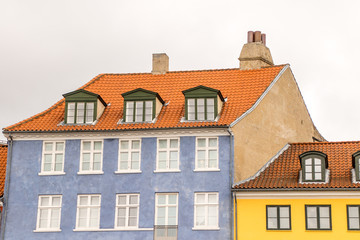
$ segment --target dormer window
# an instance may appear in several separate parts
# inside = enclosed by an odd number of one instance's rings
[[[360,181],[360,151],[357,152],[352,155],[352,164],[355,171],[355,178],[357,182]]]
[[[63,95],[65,98],[65,116],[64,120],[65,124],[91,124],[100,117],[105,108],[106,104],[102,98],[97,94],[81,89]]]
[[[124,101],[124,117],[123,121],[129,123],[146,122],[150,122],[160,113],[162,105],[165,103],[161,98],[158,93],[139,88],[122,94]]]
[[[327,165],[327,157],[325,153],[314,151],[309,151],[311,152],[306,152],[300,155],[300,159],[302,170],[301,172],[302,176],[302,182],[325,182],[326,173]]]
[[[220,91],[218,90],[203,86],[200,86],[183,91],[185,98],[185,119],[189,121],[214,121],[218,114],[220,113],[224,99]]]

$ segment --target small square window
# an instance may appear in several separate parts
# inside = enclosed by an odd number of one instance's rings
[[[266,206],[267,224],[267,229],[270,230],[290,230],[291,228],[291,217],[290,212],[291,214],[290,206],[288,205],[268,205]]]
[[[331,230],[332,226],[331,225],[331,206],[329,205],[305,205],[306,221],[306,229],[309,230]]]

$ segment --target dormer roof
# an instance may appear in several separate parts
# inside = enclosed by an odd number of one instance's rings
[[[272,159],[252,177],[233,185],[233,191],[248,190],[276,190],[297,189],[302,190],[313,189],[356,189],[360,188],[360,183],[353,181],[353,175],[352,171],[353,167],[353,154],[360,150],[360,141],[353,141],[349,142],[324,142],[302,143],[293,143],[285,146],[279,154]],[[304,184],[299,181],[301,166],[299,159],[300,154],[310,154],[316,152],[325,156],[327,156],[329,175],[329,181],[325,183],[321,182],[317,183],[310,183]]]
[[[203,127],[218,127],[223,128],[228,126],[250,109],[275,80],[288,68],[288,65],[280,65],[253,70],[227,69],[214,70],[184,71],[167,72],[163,74],[140,73],[136,74],[102,74],[97,76],[77,91],[89,92],[98,94],[108,104],[103,113],[94,125],[66,125],[58,124],[64,121],[65,103],[65,99],[62,99],[45,111],[18,123],[3,129],[4,133],[11,132],[59,132],[82,131],[114,131],[144,129],[194,128]],[[182,91],[193,88],[200,85],[221,91],[222,96],[226,97],[227,101],[223,105],[221,113],[217,121],[205,121],[187,122],[181,121],[185,113],[185,98]],[[124,100],[121,94],[129,92],[141,88],[158,94],[165,103],[158,116],[155,122],[123,124],[119,124],[119,120],[123,119],[123,109]]]

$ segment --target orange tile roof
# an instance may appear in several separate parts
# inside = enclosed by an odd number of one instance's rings
[[[4,132],[39,131],[101,131],[112,130],[145,129],[181,128],[196,127],[223,127],[227,126],[249,109],[256,101],[285,66],[280,65],[254,70],[225,69],[219,70],[183,71],[169,72],[165,74],[155,75],[150,73],[128,74],[103,74],[97,76],[81,88],[100,95],[108,105],[96,124],[92,125],[59,125],[64,119],[64,112],[65,102],[63,98],[47,110],[32,117],[4,129]],[[220,90],[223,96],[228,98],[228,101],[224,103],[220,118],[217,122],[182,122],[180,121],[184,114],[185,98],[181,91],[201,85]],[[118,124],[119,120],[123,118],[123,99],[121,94],[137,88],[141,88],[155,92],[157,92],[168,105],[162,109],[155,123],[134,123]]]
[[[7,156],[7,149],[8,149],[7,145],[0,144],[0,196],[2,196],[4,191],[5,181],[6,172]]]
[[[278,157],[267,167],[253,178],[251,178],[233,187],[234,190],[269,189],[277,190],[278,189],[317,189],[360,188],[360,183],[352,183],[352,155],[360,150],[360,141],[355,141],[353,142],[329,142],[307,143],[293,143]],[[328,169],[330,170],[329,183],[313,183],[309,184],[299,183],[299,172],[301,169],[299,155],[308,151],[319,151],[326,154],[328,159]]]

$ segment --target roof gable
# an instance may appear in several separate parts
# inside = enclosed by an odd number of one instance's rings
[[[222,102],[223,100],[224,102],[224,98],[219,90],[204,86],[200,85],[199,86],[182,91],[183,94],[188,97],[207,97],[211,96],[214,97],[219,96]]]
[[[76,90],[65,94],[62,94],[66,101],[77,101],[92,100],[94,101],[98,99],[102,102],[105,107],[106,105],[105,101],[101,98],[101,96],[95,93],[81,89]]]
[[[279,189],[301,189],[303,190],[315,188],[327,189],[346,188],[360,188],[360,183],[354,183],[352,180],[352,158],[354,154],[360,150],[360,141],[356,141],[352,142],[328,142],[306,143],[293,143],[283,152],[254,176],[237,184],[234,184],[233,189],[235,190],[270,189],[274,190]],[[299,173],[301,169],[301,165],[299,161],[299,156],[304,153],[308,154],[312,152],[320,152],[327,155],[328,163],[328,168],[330,171],[330,181],[327,183],[299,183]]]
[[[164,101],[160,96],[158,93],[144,89],[140,88],[138,88],[121,94],[125,100],[146,100],[154,98],[158,98],[163,105]]]

